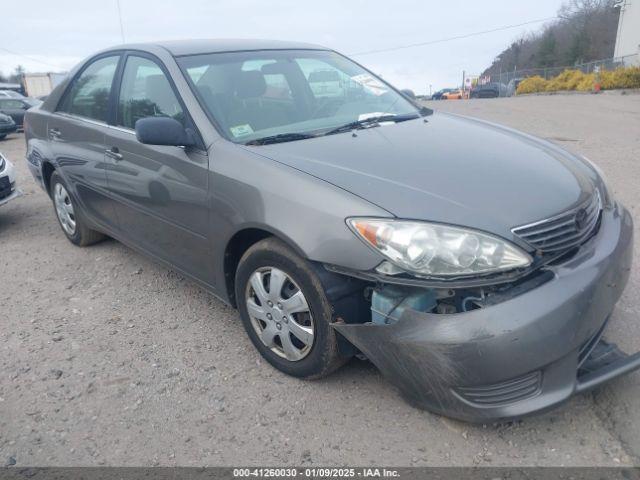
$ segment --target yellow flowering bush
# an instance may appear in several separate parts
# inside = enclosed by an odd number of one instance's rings
[[[517,88],[517,94],[537,93],[538,92],[546,91],[546,87],[548,82],[540,76],[534,76],[523,79],[520,83]]]
[[[579,70],[566,70],[560,74],[548,80],[538,76],[529,77],[521,81],[517,89],[517,94],[563,91],[592,91],[598,83],[603,90],[630,88],[640,88],[640,67],[621,67],[615,70],[603,70],[598,73],[592,73],[586,74]]]

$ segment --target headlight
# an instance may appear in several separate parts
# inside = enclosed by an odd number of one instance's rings
[[[419,275],[430,276],[453,276],[482,274],[529,266],[532,260],[528,254],[504,240],[488,234],[464,228],[425,222],[389,220],[369,218],[351,218],[346,221],[353,231],[368,244],[390,260],[396,266]]]
[[[5,159],[1,153],[0,154],[0,172],[1,172],[5,169],[6,163]]]

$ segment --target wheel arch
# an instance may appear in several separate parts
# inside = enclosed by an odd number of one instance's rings
[[[46,160],[42,162],[41,171],[43,184],[48,195],[51,196],[50,181],[54,171],[56,170],[53,164],[50,161]]]
[[[226,294],[230,304],[235,308],[237,307],[235,295],[235,285],[236,273],[240,260],[246,251],[261,240],[272,237],[276,238],[281,241],[303,258],[307,258],[304,252],[294,241],[284,234],[269,227],[264,225],[245,225],[234,233],[227,242],[224,250],[223,265]]]

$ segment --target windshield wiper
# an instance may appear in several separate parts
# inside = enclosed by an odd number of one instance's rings
[[[269,136],[256,139],[246,142],[245,145],[262,145],[287,142],[317,137],[317,135],[308,133],[294,132],[290,133],[286,133]]]
[[[392,114],[386,114],[374,117],[370,117],[348,123],[332,129],[324,133],[324,135],[330,135],[360,129],[370,128],[379,126],[383,122],[393,122],[398,123],[404,121],[415,119],[420,117],[420,115],[415,113],[402,115]]]

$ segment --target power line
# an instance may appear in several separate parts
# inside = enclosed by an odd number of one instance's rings
[[[34,62],[38,63],[59,69],[59,65],[56,65],[43,61],[37,59],[8,49],[4,47],[0,47],[0,50],[4,51],[12,55],[20,57],[28,60]]]
[[[454,36],[446,38],[399,46],[381,49],[358,52],[349,54],[351,56],[359,56],[387,52],[416,47],[430,45],[447,42],[455,40],[468,38],[491,33],[515,28],[532,24],[545,22],[551,20],[557,19],[559,17],[555,16],[525,22],[518,24],[503,26],[487,30]]]

